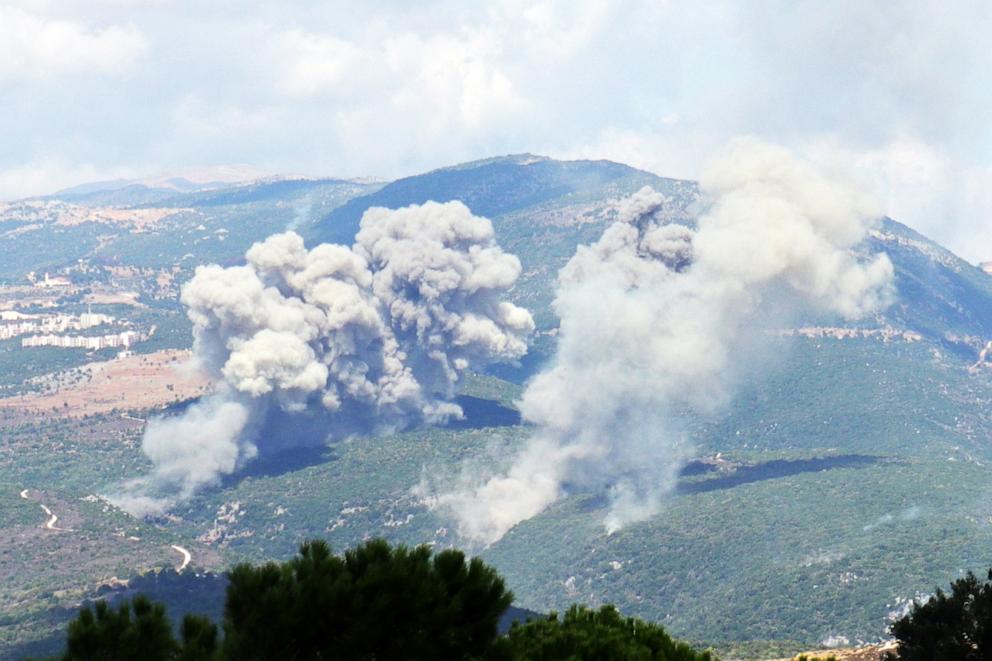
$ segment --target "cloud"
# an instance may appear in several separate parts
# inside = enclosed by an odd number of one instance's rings
[[[554,61],[562,61],[572,57],[589,43],[596,35],[604,30],[614,16],[621,11],[617,4],[601,0],[564,2],[551,0],[533,1],[509,0],[495,3],[489,12],[493,22],[503,31],[512,33],[519,38],[522,46],[543,58],[549,58]]]
[[[292,30],[275,35],[274,56],[280,67],[275,88],[294,97],[328,95],[341,101],[356,93],[364,106],[372,95],[398,115],[417,116],[433,125],[433,133],[449,126],[451,122],[470,129],[478,128],[490,119],[518,114],[526,105],[511,79],[499,66],[500,53],[499,42],[489,30],[476,30],[425,37],[414,33],[369,36],[360,44],[328,34],[315,34]]]
[[[180,99],[172,114],[172,128],[186,136],[194,136],[212,145],[214,149],[225,144],[235,144],[243,140],[245,135],[265,135],[268,131],[276,129],[284,118],[271,108],[254,106],[246,108],[235,103],[217,103],[198,95],[192,94]]]
[[[283,75],[277,82],[279,89],[290,95],[305,97],[313,95],[325,90],[330,90],[355,77],[363,74],[361,49],[350,42],[327,35],[323,36],[305,33],[299,30],[290,30],[277,35],[274,41],[278,56],[283,62]]]
[[[147,49],[145,37],[134,24],[112,25],[99,29],[93,29],[77,22],[44,18],[13,7],[0,6],[0,80],[40,79],[69,74],[118,74],[130,72]]]
[[[886,211],[975,260],[992,256],[992,235],[984,231],[991,210],[984,192],[992,162],[992,139],[984,124],[985,109],[992,104],[992,53],[985,44],[992,27],[992,5],[982,1],[889,3],[880,1],[826,3],[759,0],[746,8],[728,0],[703,3],[497,0],[483,3],[366,3],[359,7],[338,2],[253,5],[232,13],[224,4],[98,0],[63,3],[27,0],[5,8],[0,23],[0,78],[7,82],[0,133],[0,171],[49,160],[142,170],[202,163],[250,162],[266,170],[399,177],[462,161],[521,151],[627,161],[666,176],[698,178],[705,156],[735,135],[751,134],[781,143],[815,160],[815,146],[829,142],[850,156],[851,167],[870,175]],[[912,143],[935,155],[943,171],[903,186],[896,153]],[[129,77],[125,86],[115,74],[140,59],[141,75]],[[44,35],[51,25],[66,27],[58,49]]]

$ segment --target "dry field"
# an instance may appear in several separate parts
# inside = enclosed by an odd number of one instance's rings
[[[187,351],[168,350],[151,354],[135,355],[104,362],[90,363],[79,368],[82,378],[47,393],[0,398],[0,409],[21,413],[53,415],[60,417],[79,417],[119,410],[136,410],[158,408],[201,395],[209,390],[210,382],[205,374],[192,368],[187,364],[191,354]],[[53,374],[51,380],[55,383],[63,381]]]
[[[880,645],[872,645],[853,648],[840,648],[808,652],[802,654],[810,661],[824,660],[832,657],[838,661],[882,661],[886,652],[895,652],[896,646],[894,640]],[[776,659],[771,661],[794,661],[798,656],[785,659]]]
[[[167,217],[186,210],[182,209],[162,208],[128,209],[120,209],[111,207],[99,208],[91,208],[73,205],[65,205],[64,209],[59,214],[55,224],[63,226],[72,226],[87,223],[98,223],[128,227],[139,232],[144,231]]]

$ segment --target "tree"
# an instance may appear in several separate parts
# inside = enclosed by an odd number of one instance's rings
[[[384,540],[373,540],[345,553],[343,558],[333,555],[324,541],[303,543],[298,556],[282,565],[271,563],[258,567],[242,563],[231,572],[224,617],[224,655],[233,659],[306,659],[329,658],[366,659],[403,658],[457,659],[483,656],[498,637],[498,619],[513,600],[501,577],[478,559],[466,560],[463,553],[451,549],[435,554],[427,547],[391,547]]]
[[[177,643],[163,603],[152,603],[146,596],[140,595],[131,602],[125,601],[115,610],[102,600],[82,608],[78,617],[69,624],[66,653],[60,658],[65,661],[208,661],[217,657],[217,626],[202,616],[186,615],[181,626],[181,641]]]
[[[110,608],[105,601],[98,601],[93,607],[84,606],[76,619],[69,624],[67,650],[63,661],[168,661],[175,659],[180,649],[172,634],[170,623],[161,604],[154,604],[144,596],[138,596],[131,602],[124,601],[116,610]]]
[[[218,648],[218,627],[206,618],[199,616],[188,614],[184,618],[180,629],[181,641],[179,653],[177,657],[178,661],[204,661],[217,658]]]
[[[964,577],[952,583],[950,596],[938,588],[936,595],[924,603],[914,602],[910,612],[892,625],[891,632],[898,642],[898,655],[888,654],[886,659],[908,661],[974,661],[992,658],[992,570],[989,570],[987,581],[981,582],[971,571]]]
[[[507,635],[507,655],[514,659],[547,661],[589,659],[601,661],[635,661],[646,660],[669,661],[708,661],[712,658],[708,652],[697,652],[687,645],[673,641],[661,626],[644,622],[635,618],[625,618],[612,606],[603,606],[598,611],[575,605],[571,607],[560,621],[554,612],[547,619],[533,620],[523,625],[515,624]]]
[[[322,540],[303,544],[298,555],[285,563],[236,566],[229,576],[223,622],[224,641],[218,644],[218,627],[203,617],[186,615],[176,641],[164,607],[140,596],[113,609],[102,601],[84,608],[70,626],[66,661],[175,661],[363,659],[485,659],[489,661],[623,660],[708,661],[711,656],[672,640],[660,626],[621,616],[612,605],[595,611],[574,605],[560,621],[556,615],[512,627],[507,637],[498,635],[498,621],[514,598],[497,572],[476,558],[469,560],[457,550],[434,552],[428,547],[392,547],[383,540],[373,540],[336,557]]]

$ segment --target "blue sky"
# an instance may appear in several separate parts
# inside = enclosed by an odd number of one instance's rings
[[[135,177],[199,166],[243,163],[263,172],[392,177],[492,155],[527,151],[565,158],[611,158],[670,176],[693,177],[710,154],[736,135],[751,134],[786,145],[823,166],[858,180],[876,194],[887,211],[973,260],[992,259],[992,48],[992,2],[751,0],[699,2],[571,1],[423,2],[198,2],[183,0],[0,0],[0,199],[22,197],[93,179]]]

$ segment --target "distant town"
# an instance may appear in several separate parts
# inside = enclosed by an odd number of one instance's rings
[[[127,350],[137,343],[149,339],[155,332],[156,328],[137,329],[132,322],[108,314],[92,311],[92,304],[87,305],[87,311],[77,314],[59,311],[39,312],[38,309],[59,309],[63,296],[75,293],[75,285],[68,276],[45,273],[40,277],[30,272],[26,278],[31,284],[27,286],[5,287],[0,294],[0,341],[20,339],[20,348],[51,347],[94,351],[112,348]],[[135,304],[137,296],[126,292],[104,292],[92,298]],[[87,332],[102,328],[102,333]],[[117,294],[108,298],[107,293]]]

